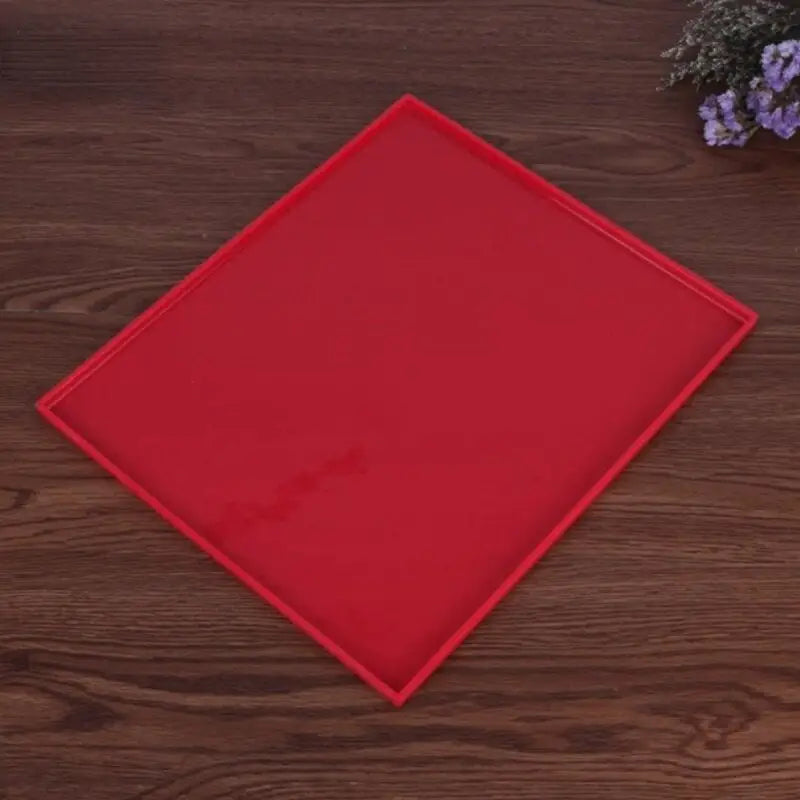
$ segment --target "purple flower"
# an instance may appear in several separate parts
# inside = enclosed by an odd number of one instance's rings
[[[800,126],[800,102],[796,101],[795,102],[776,108],[767,114],[762,126],[766,129],[770,130],[783,139],[788,139],[794,136]]]
[[[776,92],[784,92],[796,77],[800,76],[800,40],[787,40],[777,44],[771,44],[765,47],[762,53],[761,62],[764,78],[769,88]]]
[[[750,89],[747,94],[745,102],[747,108],[753,116],[757,124],[762,127],[768,129],[772,128],[773,113],[777,104],[776,94],[770,87],[764,77],[755,77],[750,84]]]
[[[750,89],[746,97],[746,107],[755,117],[759,122],[759,115],[768,111],[774,107],[776,101],[774,92],[762,77],[757,77],[752,79],[750,85]]]
[[[716,95],[708,95],[697,111],[704,124],[704,139],[711,146],[744,146],[759,127],[773,132],[781,138],[788,139],[800,131],[800,39],[791,39],[766,46],[761,53],[762,74],[753,78],[747,91],[743,94],[731,89]]]
[[[698,112],[700,117],[704,122],[704,137],[707,144],[711,146],[733,146],[742,147],[749,139],[756,130],[753,118],[742,108],[740,98],[732,89],[718,95],[709,95],[700,106]]]
[[[705,121],[716,121],[718,114],[718,106],[715,95],[709,95],[701,104],[698,111],[700,118]]]
[[[746,98],[746,106],[759,126],[774,133],[784,139],[790,139],[800,128],[800,100],[797,96],[797,92],[775,92],[769,86],[766,77],[762,78],[757,77],[751,81],[750,88]]]

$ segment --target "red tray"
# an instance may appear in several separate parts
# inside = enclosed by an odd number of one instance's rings
[[[413,97],[406,96],[121,332],[37,404],[49,421],[172,524],[396,705],[403,703],[561,535],[752,328],[757,314],[650,248]]]

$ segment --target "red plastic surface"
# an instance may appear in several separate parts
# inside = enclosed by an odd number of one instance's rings
[[[159,513],[397,705],[403,703],[616,475],[755,324],[755,313],[621,230],[416,99],[406,96],[38,402],[44,416]]]

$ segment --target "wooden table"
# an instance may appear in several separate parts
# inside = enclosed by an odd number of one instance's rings
[[[664,800],[795,800],[800,773],[800,148],[763,136],[745,151],[707,150],[698,135],[691,92],[657,93],[661,50],[673,40],[687,12],[678,0],[74,0],[12,0],[0,6],[0,797],[12,800],[210,800],[216,798],[287,800]],[[761,312],[758,330],[509,598],[403,709],[396,711],[181,537],[38,419],[34,399],[405,91],[412,91]]]

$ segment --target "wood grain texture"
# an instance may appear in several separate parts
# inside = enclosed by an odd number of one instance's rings
[[[655,93],[662,66],[656,54],[674,38],[686,14],[681,0],[6,0],[0,3],[0,797],[4,800],[253,800],[583,800],[797,800],[800,781],[800,372],[800,144],[761,138],[744,152],[708,151],[698,138],[691,93]],[[398,712],[221,570],[35,416],[33,400],[405,91],[413,91],[585,201],[759,310],[763,318],[756,332],[552,552],[405,707]]]

